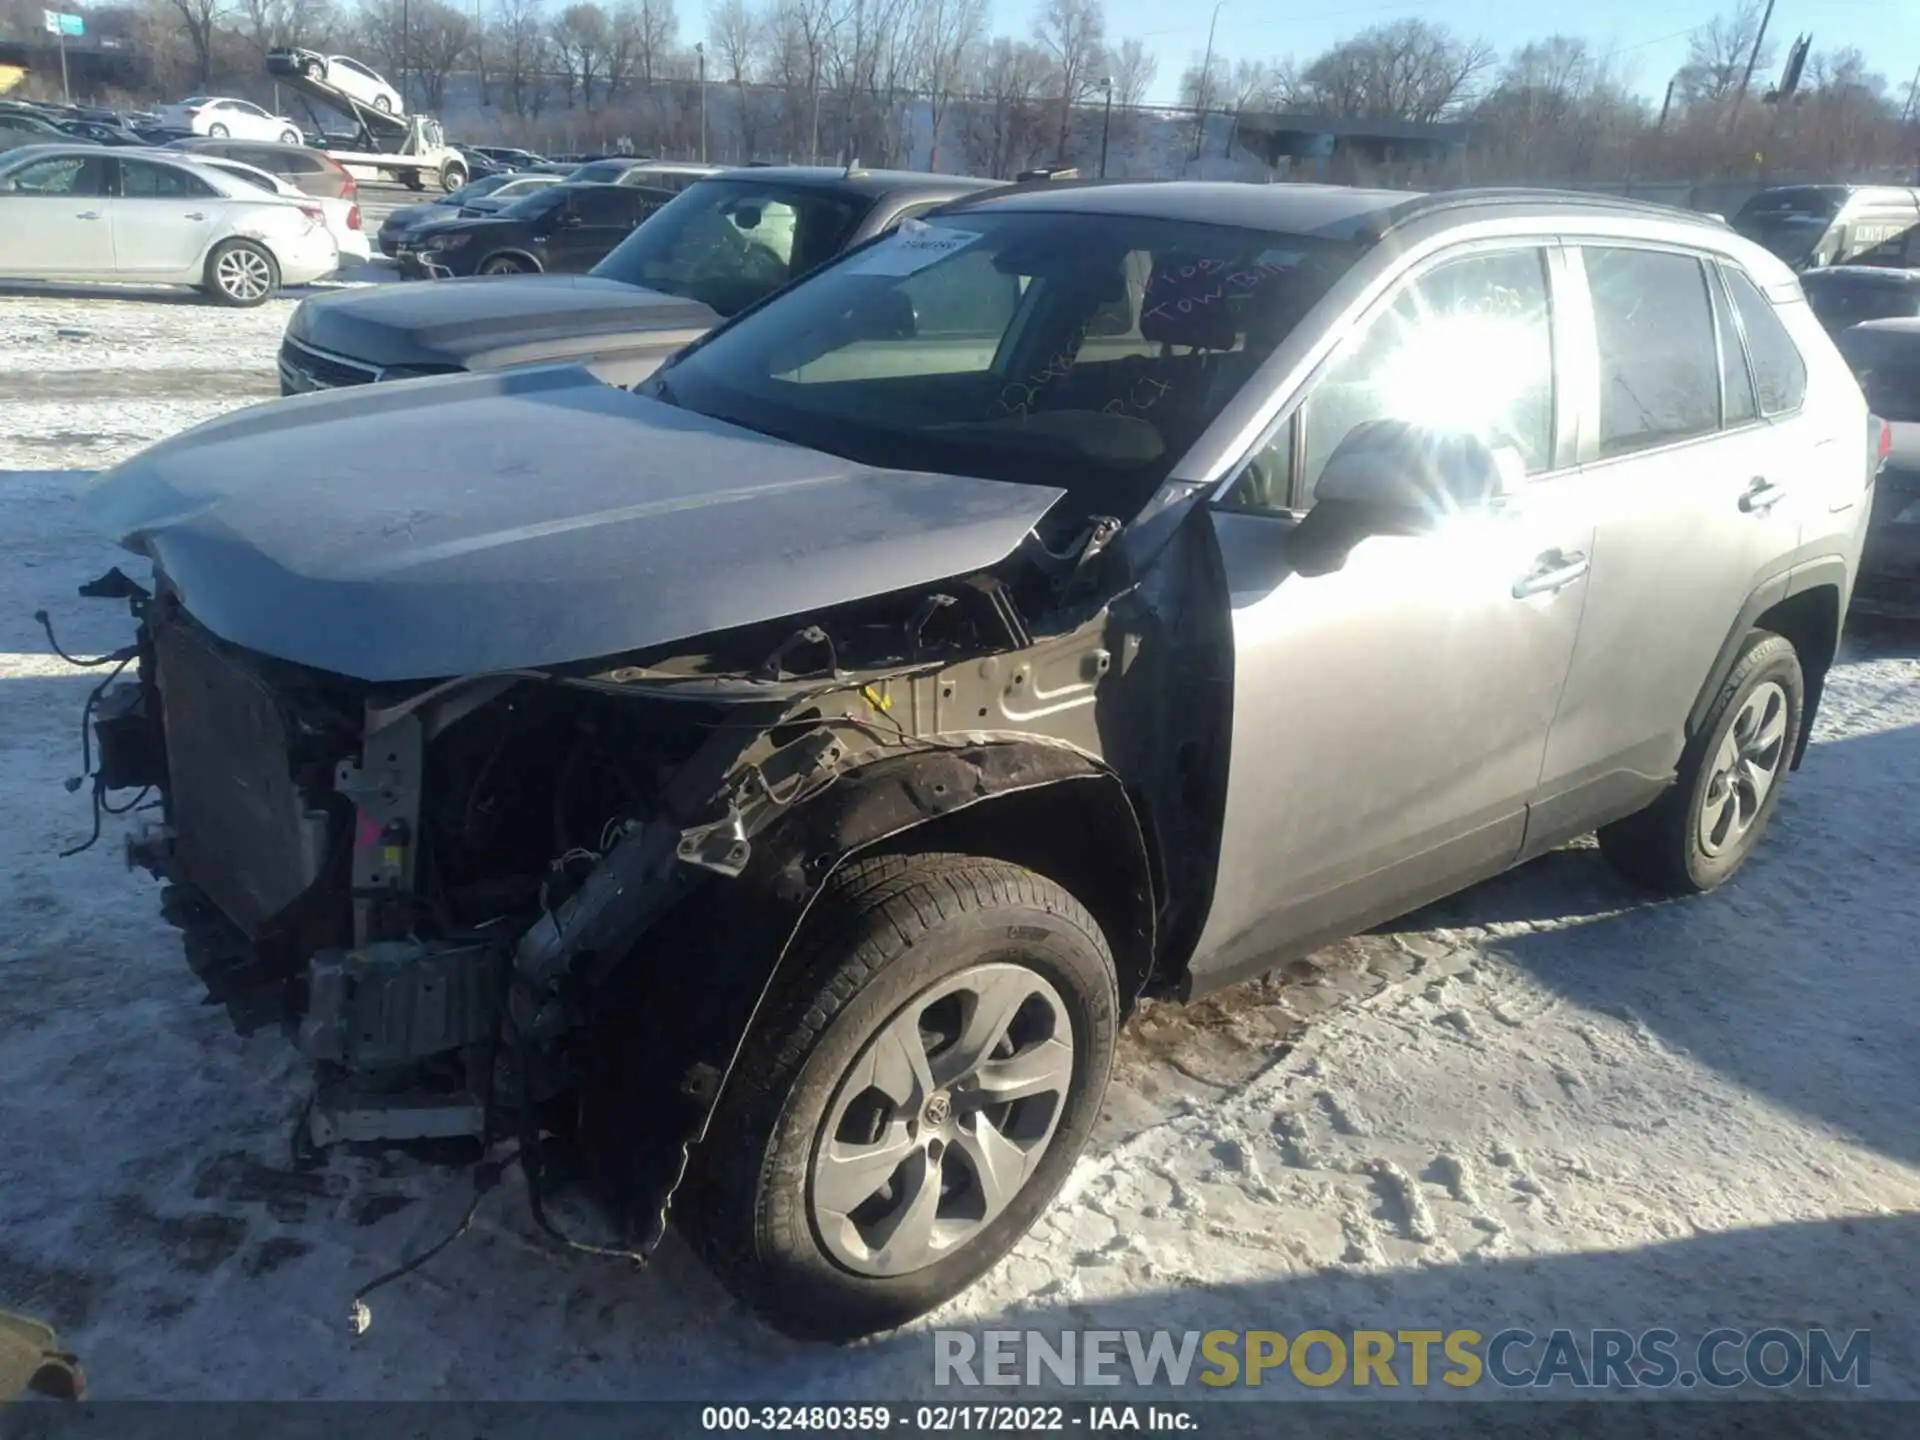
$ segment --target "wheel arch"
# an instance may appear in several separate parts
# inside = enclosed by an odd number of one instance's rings
[[[535,273],[544,273],[544,267],[536,257],[528,251],[519,247],[507,246],[488,252],[475,264],[473,273],[479,275],[487,264],[497,259],[510,257],[530,265]]]
[[[1783,635],[1796,649],[1804,677],[1804,710],[1791,768],[1798,769],[1804,756],[1827,676],[1838,652],[1850,576],[1845,561],[1835,555],[1792,568],[1755,589],[1742,606],[1689,713],[1685,732],[1690,737],[1698,731],[1750,634],[1757,629]]]
[[[645,1244],[659,1239],[674,1192],[728,1085],[743,1047],[828,880],[853,859],[886,852],[961,850],[1033,868],[1075,894],[1101,924],[1116,957],[1123,1003],[1131,1003],[1153,972],[1156,914],[1149,841],[1125,786],[1105,764],[1075,748],[1039,739],[923,749],[856,769],[755,838],[747,868],[737,879],[709,879],[653,930],[600,997],[581,1090],[581,1135],[614,1213]]]

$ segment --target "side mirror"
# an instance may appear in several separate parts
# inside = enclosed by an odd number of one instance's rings
[[[1430,530],[1448,513],[1496,499],[1511,487],[1497,454],[1476,435],[1383,419],[1357,426],[1345,437],[1325,465],[1315,490],[1315,506],[1330,505],[1367,515],[1398,530]]]
[[[1518,477],[1516,464],[1503,465],[1501,457],[1476,435],[1384,419],[1354,427],[1329,458],[1315,488],[1313,507],[1289,537],[1290,558],[1301,574],[1316,575],[1338,570],[1359,541],[1378,535],[1416,535],[1435,530],[1448,514],[1487,502],[1509,492]]]

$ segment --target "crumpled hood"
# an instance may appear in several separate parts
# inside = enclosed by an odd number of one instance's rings
[[[198,621],[232,644],[366,681],[414,680],[586,661],[964,575],[1003,560],[1065,492],[980,479],[879,469],[755,434],[602,384],[577,365],[369,386],[284,399],[229,414],[155,446],[100,477],[86,493],[92,519],[129,549],[153,559]]]
[[[469,369],[567,359],[635,344],[676,349],[719,323],[720,317],[703,304],[607,279],[589,276],[530,275],[514,277],[469,277],[439,281],[376,285],[307,299],[297,307],[286,334],[314,348],[381,367],[397,365],[458,365]],[[483,222],[457,221],[465,227]]]

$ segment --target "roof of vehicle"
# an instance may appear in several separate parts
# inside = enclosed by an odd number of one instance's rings
[[[1866,320],[1849,327],[1845,334],[1859,332],[1883,335],[1891,335],[1920,341],[1920,316],[1900,316]]]
[[[716,178],[763,181],[809,188],[828,189],[873,197],[909,192],[931,198],[955,198],[1003,186],[1007,182],[963,176],[912,171],[852,169],[836,166],[754,166],[723,170]]]
[[[1469,188],[1428,193],[1287,182],[1264,184],[1223,181],[1116,182],[1068,180],[1005,186],[967,200],[961,209],[979,206],[1173,219],[1341,239],[1376,238],[1413,221],[1452,211],[1483,214],[1509,207],[1555,209],[1696,226],[1724,236],[1728,228],[1702,214],[1648,202],[1589,192],[1518,188]]]

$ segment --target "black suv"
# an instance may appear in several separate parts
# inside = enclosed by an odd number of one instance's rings
[[[431,286],[378,286],[302,301],[288,325],[279,358],[283,393],[417,376],[559,361],[583,361],[610,383],[633,384],[650,373],[666,355],[820,263],[915,216],[999,182],[932,174],[809,167],[758,167],[698,181],[676,197],[583,276],[531,275],[481,281],[454,280]],[[483,262],[491,252],[479,240],[435,252],[433,261]],[[601,186],[631,196],[645,187]],[[498,227],[497,220],[458,223]]]
[[[668,191],[649,187],[602,184],[562,184],[533,192],[488,215],[452,217],[408,232],[397,239],[395,256],[403,273],[411,277],[499,276],[545,272],[580,273],[591,269],[674,196]]]

